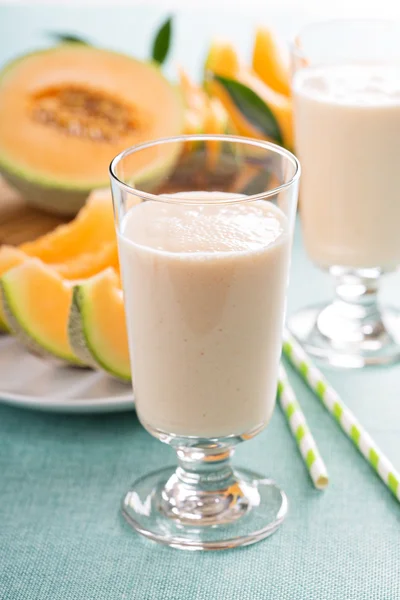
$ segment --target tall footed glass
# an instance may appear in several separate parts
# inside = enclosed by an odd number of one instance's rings
[[[310,257],[317,265],[331,273],[335,284],[335,296],[331,302],[305,308],[289,319],[289,327],[308,352],[335,366],[350,367],[386,364],[400,360],[400,310],[380,305],[377,292],[382,276],[397,269],[400,264],[400,167],[400,23],[381,20],[339,20],[309,25],[298,36],[293,51],[294,78],[293,85],[296,148],[303,170],[300,199],[300,210],[305,246]]]
[[[229,136],[184,136],[152,142],[123,151],[111,164],[111,178],[122,275],[135,399],[139,420],[153,436],[175,448],[179,465],[148,474],[134,482],[122,501],[122,513],[131,525],[144,536],[177,548],[213,550],[251,544],[271,534],[279,527],[287,512],[287,497],[272,480],[246,469],[233,469],[231,460],[236,444],[257,434],[267,425],[274,409],[290,255],[300,169],[296,158],[284,149],[265,142]]]

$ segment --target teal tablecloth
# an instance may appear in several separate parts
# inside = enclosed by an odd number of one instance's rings
[[[273,537],[248,548],[219,553],[192,553],[163,548],[133,533],[118,514],[120,498],[132,480],[148,471],[173,462],[173,452],[149,436],[139,424],[134,413],[100,416],[59,416],[23,411],[0,404],[0,600],[396,600],[400,599],[400,506],[294,373],[290,375],[330,471],[331,485],[323,494],[313,488],[279,408],[266,431],[237,450],[236,462],[271,475],[286,489],[291,503],[289,518]],[[400,470],[400,367],[363,372],[327,371],[330,380]],[[294,251],[289,310],[328,296],[330,281],[307,262],[298,235]],[[73,21],[75,31],[83,31],[88,13],[60,11],[49,9],[40,13],[49,28],[68,29]],[[26,11],[19,32],[6,42],[0,36],[0,58],[22,44],[24,32],[31,43],[38,29],[35,11]],[[382,297],[399,305],[400,276],[387,278]],[[0,11],[0,26],[11,27],[11,17],[24,15],[22,7]],[[111,10],[90,13],[103,20]],[[92,31],[93,21],[86,24]],[[124,14],[119,10],[119,23]]]

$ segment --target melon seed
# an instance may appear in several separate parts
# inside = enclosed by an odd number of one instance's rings
[[[77,86],[54,88],[43,90],[33,98],[32,116],[35,121],[57,129],[71,136],[106,142],[115,142],[124,136],[131,134],[139,129],[139,120],[135,114],[134,108],[108,95],[102,91],[97,91]]]

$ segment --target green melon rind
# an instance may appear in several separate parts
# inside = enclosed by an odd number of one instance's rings
[[[11,333],[11,330],[7,322],[0,317],[0,335],[3,334],[7,334]],[[3,295],[2,290],[0,286],[0,304],[3,310],[3,314],[6,318],[5,311],[5,310],[3,298],[4,294]]]
[[[0,150],[0,174],[27,199],[29,203],[43,210],[56,214],[68,216],[74,216],[84,204],[91,191],[109,186],[108,172],[105,177],[102,181],[85,182],[77,185],[70,181],[65,181],[38,174],[20,165],[15,164]],[[0,83],[21,62],[28,57],[55,51],[54,47],[26,54],[15,59],[7,64],[0,73]],[[181,94],[175,88],[162,74],[158,65],[152,62],[146,63],[149,68],[156,70],[175,93],[181,107],[180,127],[176,128],[175,136],[181,134],[184,126],[184,104]],[[167,160],[162,170],[159,164],[155,164],[154,171],[150,165],[136,181],[136,185],[152,179],[154,173],[165,169],[166,173],[173,167],[174,160]],[[56,48],[63,49],[67,46],[77,46],[71,42],[61,44]],[[124,56],[122,53],[106,50],[106,53]],[[144,62],[131,57],[132,61],[143,64]]]
[[[20,177],[15,170],[7,170],[5,163],[0,156],[0,173],[6,181],[21,193],[29,204],[40,209],[53,214],[64,216],[75,216],[83,206],[90,192],[96,188],[91,188],[81,191],[42,184],[31,181],[22,175]],[[108,182],[95,186],[99,188],[107,186]]]
[[[79,358],[72,355],[67,355],[57,350],[42,342],[30,331],[28,327],[21,318],[18,313],[19,312],[12,299],[13,295],[7,284],[4,276],[0,281],[0,294],[3,307],[9,329],[12,334],[31,352],[43,358],[60,359],[76,366],[87,366]]]
[[[68,336],[70,344],[75,354],[83,361],[91,367],[97,369],[98,366],[87,346],[87,341],[82,321],[80,304],[81,304],[79,297],[81,294],[81,286],[74,286],[68,322]]]
[[[73,294],[68,325],[68,334],[71,346],[78,357],[87,364],[94,368],[103,370],[114,377],[126,382],[130,382],[131,378],[130,373],[123,372],[113,366],[107,361],[100,354],[92,344],[88,324],[87,311],[90,310],[90,302],[85,289],[85,285],[78,285],[73,287]]]
[[[7,323],[0,318],[0,335],[3,334],[7,334],[12,332],[7,324]],[[2,298],[1,289],[0,291],[0,302],[2,305],[3,301]]]

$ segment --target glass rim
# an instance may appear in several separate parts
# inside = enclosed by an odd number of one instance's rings
[[[273,196],[282,191],[289,188],[299,179],[301,172],[300,162],[294,154],[288,150],[278,145],[268,141],[234,135],[218,134],[193,134],[189,135],[181,134],[183,135],[155,139],[150,141],[129,147],[118,154],[111,162],[109,168],[110,177],[114,181],[123,189],[130,194],[141,197],[142,199],[160,202],[173,202],[191,204],[199,204],[205,201],[188,197],[185,198],[185,192],[180,193],[178,198],[171,195],[158,195],[143,191],[139,188],[135,188],[124,182],[117,176],[116,169],[119,163],[126,157],[137,152],[159,145],[171,143],[178,143],[202,141],[215,141],[236,143],[270,150],[288,159],[294,168],[294,172],[291,178],[286,182],[270,190],[248,196],[238,197],[233,193],[231,197],[228,192],[223,199],[219,199],[217,203],[224,204],[231,204],[241,202],[247,202],[264,199]]]
[[[363,23],[368,24],[377,24],[394,26],[400,29],[400,19],[379,18],[357,17],[333,17],[335,18],[319,19],[315,21],[311,21],[303,25],[295,36],[294,40],[290,42],[289,46],[291,55],[300,58],[306,59],[307,55],[301,46],[301,38],[308,30],[331,24],[359,24]]]

